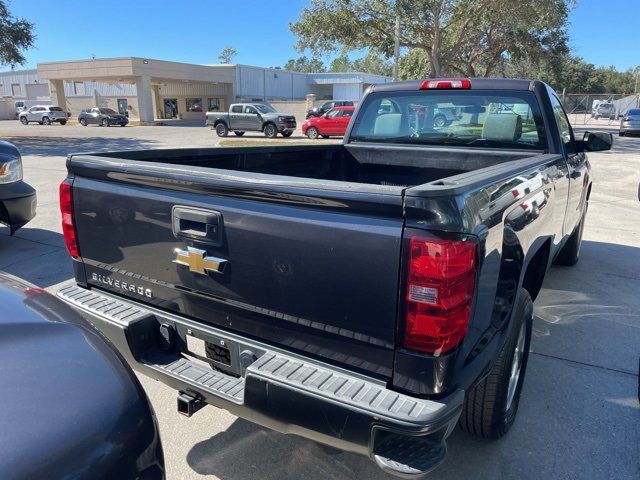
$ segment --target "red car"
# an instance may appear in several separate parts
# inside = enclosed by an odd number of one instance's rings
[[[325,114],[319,117],[312,117],[303,123],[302,128],[302,132],[307,135],[309,139],[316,139],[320,136],[324,138],[332,136],[343,136],[347,129],[347,127],[355,109],[355,106],[340,106],[330,110]]]

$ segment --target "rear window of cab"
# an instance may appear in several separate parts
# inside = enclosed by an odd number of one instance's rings
[[[537,100],[533,92],[504,90],[427,90],[419,91],[374,92],[366,97],[354,124],[349,141],[355,142],[375,142],[401,144],[413,144],[543,150],[547,148],[544,123]]]

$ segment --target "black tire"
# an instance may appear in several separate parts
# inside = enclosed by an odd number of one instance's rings
[[[234,131],[234,134],[239,137],[243,136],[246,133],[243,131]]]
[[[319,132],[317,128],[315,127],[309,127],[306,131],[306,136],[310,139],[314,140],[318,138],[319,134]]]
[[[228,135],[229,131],[228,126],[224,123],[218,123],[215,127],[216,134],[220,137],[225,137]]]
[[[443,114],[439,114],[434,117],[433,123],[434,127],[443,127],[447,125],[447,121],[446,116],[442,115]]]
[[[109,123],[108,119],[104,118],[103,120],[102,118],[100,125],[103,127],[109,127]]]
[[[85,127],[87,126],[87,122],[85,118],[81,118],[79,121],[80,124]]]
[[[42,124],[46,125],[50,125],[51,124],[51,120],[46,116],[45,115],[42,119]]]
[[[272,123],[269,123],[265,125],[264,130],[264,135],[268,138],[274,138],[276,137],[278,132],[277,129],[276,125]]]
[[[291,131],[286,131],[281,133],[283,137],[287,138],[292,137],[290,136],[294,133]]]
[[[126,124],[120,124],[121,127],[126,127]]]
[[[556,257],[554,263],[563,266],[573,266],[578,262],[579,258],[582,237],[586,215],[586,209],[579,223],[575,228],[571,235],[562,248]]]
[[[599,118],[599,115],[595,115],[594,118],[596,120],[600,119]]]
[[[513,425],[517,412],[528,359],[533,317],[533,304],[529,293],[524,289],[520,289],[518,299],[513,313],[511,329],[507,340],[495,364],[488,375],[466,394],[464,406],[459,422],[462,429],[474,435],[487,439],[498,439],[505,435]],[[517,358],[519,362],[519,373],[511,382],[514,364]],[[513,382],[513,393],[509,388]]]
[[[66,125],[67,121],[60,121],[61,126],[62,125]]]
[[[619,136],[621,136],[621,137],[625,135],[625,132],[621,131],[619,131]]]
[[[28,125],[29,122],[28,121],[26,117],[27,116],[23,116],[21,117],[20,118],[20,122],[24,125]]]

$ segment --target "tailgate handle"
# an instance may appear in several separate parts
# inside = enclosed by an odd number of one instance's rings
[[[222,215],[218,212],[192,207],[174,206],[172,209],[172,228],[174,236],[185,239],[195,240],[214,245],[222,245]]]

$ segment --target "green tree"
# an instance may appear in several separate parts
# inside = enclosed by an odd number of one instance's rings
[[[378,75],[392,76],[393,70],[393,66],[391,62],[381,54],[373,50],[369,50],[366,55],[360,58],[356,59],[352,62],[352,71],[367,73]]]
[[[353,64],[344,50],[340,55],[333,59],[329,66],[329,72],[349,72],[354,70]]]
[[[326,71],[326,67],[322,61],[315,58],[310,58],[306,56],[301,56],[295,59],[291,59],[287,61],[283,68],[288,71],[308,73],[321,73]]]
[[[422,51],[428,62],[430,76],[453,75],[490,76],[509,58],[542,58],[550,52],[566,50],[566,28],[571,0],[435,0],[312,0],[310,6],[303,9],[298,20],[289,26],[297,38],[297,48],[302,50],[308,48],[318,54],[343,50],[374,49],[389,57],[393,54],[395,15],[399,13],[401,21],[400,46],[411,51]]]
[[[236,56],[238,52],[234,48],[230,46],[226,46],[220,53],[218,58],[219,58],[220,63],[225,64],[233,63],[232,62],[234,57]]]
[[[8,65],[12,67],[25,63],[25,59],[22,52],[32,47],[34,43],[35,37],[33,31],[34,25],[25,19],[19,19],[12,16],[9,12],[6,1],[0,0],[0,65]]]
[[[430,77],[431,67],[429,59],[425,51],[421,49],[410,49],[408,53],[400,58],[399,63],[398,76],[400,80],[410,80]]]

